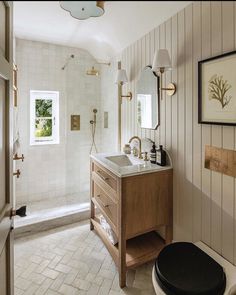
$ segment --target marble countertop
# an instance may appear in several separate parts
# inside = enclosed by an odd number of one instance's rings
[[[107,159],[108,157],[121,156],[126,154],[119,152],[114,152],[112,153],[101,153],[95,154],[90,156],[91,158],[92,159],[99,163],[109,170],[114,174],[119,177],[125,177],[143,174],[156,172],[166,170],[172,169],[171,165],[164,166],[160,166],[155,164],[150,163],[150,161],[144,162],[146,161],[137,158],[132,155],[126,155],[133,164],[134,165],[126,166],[120,166]]]

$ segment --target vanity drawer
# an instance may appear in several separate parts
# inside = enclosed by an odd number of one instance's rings
[[[117,192],[117,178],[110,173],[108,171],[94,163],[94,171],[98,177],[108,185],[116,192]]]
[[[95,182],[94,185],[94,196],[93,196],[95,203],[97,203],[98,206],[104,216],[110,224],[115,231],[116,231],[117,221],[117,203],[114,202],[112,198],[111,198],[104,192],[102,188],[100,188]]]

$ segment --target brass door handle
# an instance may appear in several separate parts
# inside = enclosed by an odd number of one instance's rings
[[[13,173],[13,176],[17,176],[17,178],[19,178],[21,173],[19,169],[17,169],[17,171]]]
[[[100,199],[101,195],[97,195],[98,199],[99,198],[102,205],[102,206],[106,208],[110,206],[109,205],[104,203],[101,199],[101,197]]]
[[[100,170],[98,170],[97,173],[104,181],[107,181],[109,178],[102,175]]]
[[[17,153],[16,153],[13,158],[13,160],[22,160],[23,163],[24,161],[24,154],[20,155],[22,156],[20,158]]]

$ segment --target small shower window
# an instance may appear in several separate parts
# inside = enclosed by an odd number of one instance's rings
[[[35,91],[31,90],[30,93],[30,144],[32,145],[59,144],[59,92],[55,91]]]

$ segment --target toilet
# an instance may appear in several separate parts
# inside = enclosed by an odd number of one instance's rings
[[[182,242],[177,242],[169,245],[162,249],[155,262],[152,273],[152,279],[154,288],[157,295],[232,295],[236,295],[236,267],[222,257],[203,243],[201,242],[194,243]]]

